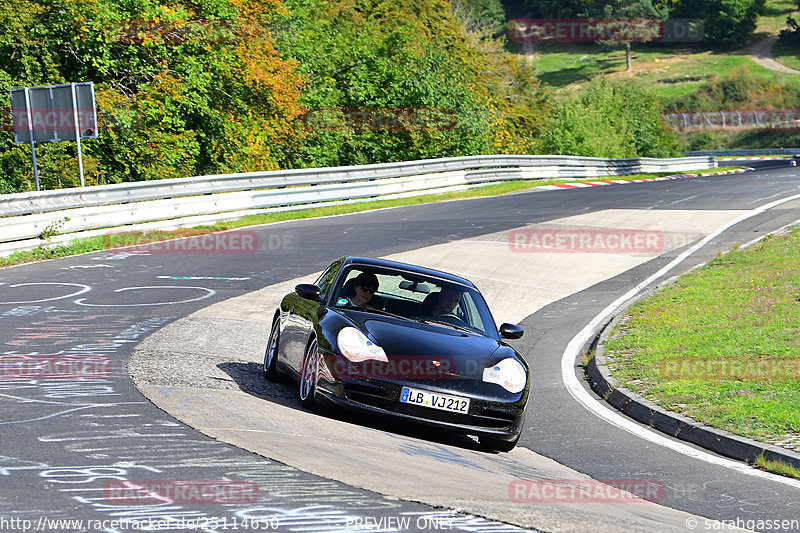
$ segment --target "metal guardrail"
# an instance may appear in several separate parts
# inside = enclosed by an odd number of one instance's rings
[[[372,200],[401,195],[411,195],[479,186],[494,182],[519,179],[560,179],[661,172],[678,172],[688,170],[714,168],[716,163],[713,157],[706,156],[669,159],[608,159],[567,156],[537,156],[501,155],[497,156],[476,156],[345,167],[304,169],[217,175],[13,194],[0,196],[0,255],[42,245],[41,234],[57,232],[66,236],[96,230],[106,231],[123,226],[146,223],[187,224],[213,221],[272,210],[292,210],[321,204]]]
[[[800,154],[800,148],[783,148],[779,149],[753,149],[731,150],[690,151],[685,153],[686,156],[712,156],[716,157],[739,156],[759,156],[782,155],[792,156]]]

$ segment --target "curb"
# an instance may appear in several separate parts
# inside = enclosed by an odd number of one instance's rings
[[[622,179],[616,180],[592,181],[584,181],[576,183],[567,183],[534,187],[534,189],[549,190],[553,190],[583,188],[610,185],[640,183],[684,179],[731,174],[734,174],[756,170],[751,167],[747,167],[737,169],[707,172],[695,174],[689,174],[683,173],[653,178],[646,178],[626,180]]]
[[[606,324],[598,335],[594,355],[585,369],[592,390],[612,406],[631,418],[669,435],[730,458],[752,464],[758,456],[763,454],[765,459],[782,462],[800,468],[800,454],[772,445],[763,443],[708,426],[682,415],[668,411],[621,386],[609,371],[604,354],[604,344],[612,328],[618,324],[630,303],[612,320]]]

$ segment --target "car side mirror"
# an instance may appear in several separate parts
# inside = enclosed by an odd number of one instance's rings
[[[319,287],[313,284],[298,284],[295,288],[295,292],[302,298],[311,300],[316,301],[320,301],[321,290]]]
[[[510,339],[517,339],[522,337],[524,333],[524,329],[517,325],[508,323],[504,323],[500,326],[499,331],[501,338]]]

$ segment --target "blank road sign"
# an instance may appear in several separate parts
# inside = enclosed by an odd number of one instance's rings
[[[11,107],[14,132],[14,143],[27,144],[31,142],[31,132],[34,142],[76,141],[76,119],[79,139],[97,138],[98,134],[93,82],[80,83],[30,88],[26,89],[11,89]],[[73,101],[73,84],[75,89],[75,100]]]

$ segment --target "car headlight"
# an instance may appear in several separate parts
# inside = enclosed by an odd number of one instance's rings
[[[484,369],[482,378],[484,382],[493,383],[500,385],[510,392],[515,393],[521,392],[525,388],[527,377],[525,369],[517,360],[510,358],[506,358],[492,366]]]
[[[388,362],[387,356],[381,347],[370,340],[360,331],[353,327],[346,327],[341,329],[337,336],[337,341],[340,352],[350,361],[357,362],[368,360],[376,360]]]

